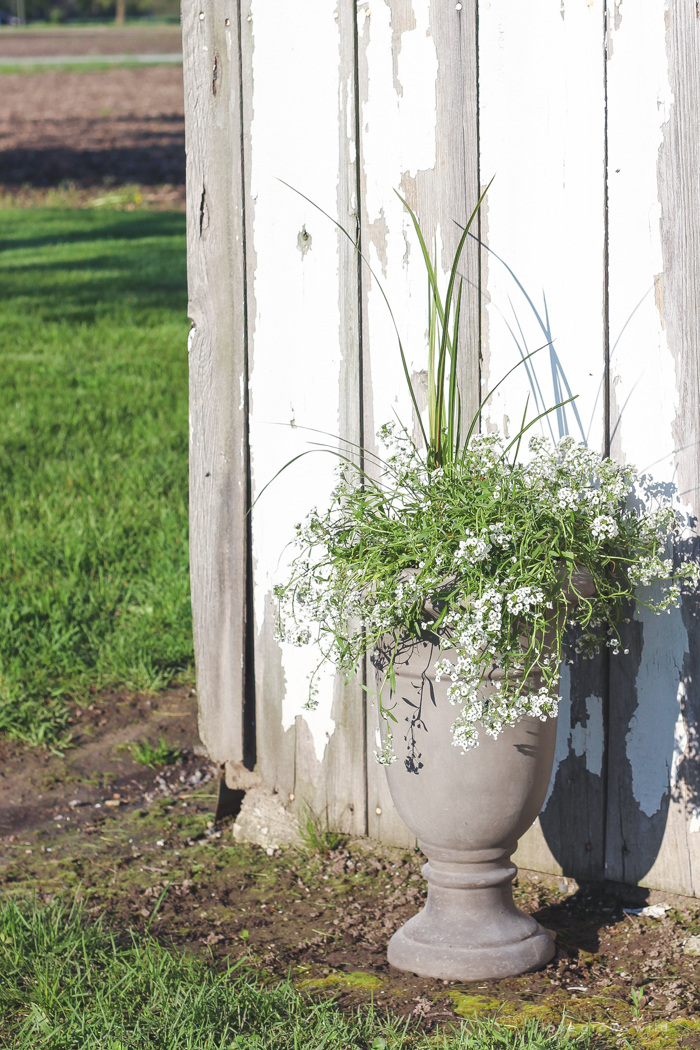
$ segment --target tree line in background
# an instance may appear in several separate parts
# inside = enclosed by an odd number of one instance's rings
[[[59,24],[74,21],[122,21],[125,16],[129,18],[155,18],[179,21],[179,0],[106,0],[0,0],[0,24],[19,24],[35,22],[44,22]]]

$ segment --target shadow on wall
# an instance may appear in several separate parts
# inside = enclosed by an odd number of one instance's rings
[[[581,880],[607,879],[632,884],[644,881],[658,860],[662,873],[650,881],[678,893],[698,893],[692,873],[693,836],[700,827],[700,695],[697,688],[700,647],[697,625],[700,602],[696,593],[685,596],[682,609],[658,616],[640,607],[621,635],[629,655],[604,655],[591,662],[577,658],[564,677],[554,777],[539,822],[548,845],[566,875]],[[671,811],[678,825],[668,837],[665,857],[659,857]],[[609,661],[609,711],[605,715],[605,670]]]
[[[621,653],[617,656],[608,651],[589,661],[577,656],[564,669],[554,776],[539,820],[546,842],[565,875],[580,880],[611,880],[633,884],[643,881],[658,863],[650,882],[681,893],[699,893],[692,871],[696,832],[700,832],[700,626],[700,597],[695,593],[684,595],[682,608],[658,616],[639,604],[621,633]],[[492,259],[505,268],[513,291],[507,302],[512,318],[498,311],[521,360],[539,345],[527,337],[550,344],[547,351],[524,365],[532,402],[539,412],[573,394],[561,355],[551,344],[553,337],[544,292],[541,308],[508,263],[483,244]],[[602,377],[589,415],[573,403],[544,418],[540,428],[555,441],[570,433],[588,444],[596,414],[603,410]],[[682,507],[676,485],[643,477],[639,505],[651,507],[659,500]],[[677,555],[684,560],[698,558],[697,540],[683,542]],[[616,423],[617,427],[628,404],[623,405]],[[552,401],[548,403],[544,390],[551,391]],[[665,836],[664,856],[659,856]]]
[[[700,694],[698,690],[700,653],[698,630],[699,596],[696,591],[684,594],[682,607],[657,615],[640,604],[620,633],[622,652],[616,656],[608,651],[590,662],[576,657],[563,674],[559,729],[553,780],[539,821],[548,845],[566,875],[581,880],[611,880],[631,884],[644,881],[658,861],[658,869],[649,881],[665,889],[688,894],[698,893],[693,874],[694,833],[700,830]],[[661,493],[650,479],[645,479],[643,501],[650,506],[658,495],[677,503],[675,488],[665,485]],[[698,558],[697,539],[682,542],[676,555],[684,560]],[[667,845],[659,855],[668,829]]]

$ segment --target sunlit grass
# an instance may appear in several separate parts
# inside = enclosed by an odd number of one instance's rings
[[[82,1050],[104,1048],[111,1050],[370,1050],[586,1050],[597,1045],[586,1033],[572,1034],[533,1023],[519,1029],[493,1022],[447,1026],[439,1033],[425,1034],[414,1021],[402,1022],[371,1008],[343,1013],[331,999],[313,1000],[297,992],[292,983],[271,984],[256,970],[254,959],[216,969],[210,958],[166,949],[150,938],[125,931],[115,935],[82,914],[79,906],[55,902],[44,908],[31,903],[8,902],[0,910],[0,1044],[10,1050]]]
[[[128,745],[132,757],[136,762],[151,768],[157,768],[174,763],[180,755],[179,749],[170,747],[161,735],[156,745],[152,745],[145,739],[140,742],[133,742]]]
[[[110,683],[156,690],[190,668],[192,657],[187,538],[187,337],[184,216],[173,213],[127,213],[103,210],[0,210],[0,616],[0,731],[34,742],[52,742],[60,735],[65,716],[63,699]]]

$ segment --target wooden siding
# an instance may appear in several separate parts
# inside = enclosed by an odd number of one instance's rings
[[[208,0],[205,6],[183,3],[183,59],[186,106],[188,287],[189,291],[190,431],[191,581],[201,738],[215,761],[242,760],[245,752],[246,520],[247,498],[246,429],[247,394],[245,284],[243,217],[244,188],[241,149],[242,126],[239,69],[238,12],[231,0]]]
[[[253,499],[289,460],[312,449],[314,440],[348,451],[341,439],[360,444],[358,304],[358,268],[354,245],[300,192],[357,235],[354,45],[351,3],[332,6],[320,0],[307,0],[302,18],[298,7],[252,0],[244,15],[250,54],[248,81],[250,123],[246,130],[246,152],[250,157],[250,201],[246,212],[249,252],[250,412],[250,461]],[[319,678],[317,710],[303,710],[309,691],[307,677],[318,661],[316,652],[275,641],[274,583],[283,576],[288,559],[285,548],[311,507],[328,500],[339,460],[331,454],[316,450],[283,472],[252,510],[252,537],[255,631],[255,671],[258,765],[264,779],[287,799],[291,797],[350,832],[366,831],[363,704],[358,682],[345,685],[327,669]],[[313,44],[310,51],[309,26],[313,26]]]
[[[542,425],[555,439],[568,433],[647,471],[688,516],[687,550],[693,552],[699,468],[698,285],[695,267],[700,248],[699,33],[695,4],[660,0],[563,2],[529,7],[504,0],[340,0],[271,8],[260,0],[184,0],[183,16],[188,124],[188,232],[192,333],[192,575],[202,735],[214,758],[248,759],[254,693],[258,770],[284,800],[309,807],[335,825],[403,846],[414,842],[392,807],[382,770],[374,764],[375,713],[359,686],[324,675],[315,713],[303,709],[313,655],[275,641],[273,586],[283,571],[295,523],[316,503],[323,504],[333,483],[333,457],[315,452],[283,472],[246,519],[246,506],[286,461],[310,448],[308,426],[328,432],[335,447],[375,446],[376,430],[396,414],[414,427],[391,324],[376,283],[381,280],[397,315],[416,383],[425,369],[425,281],[416,241],[395,189],[415,208],[446,272],[462,225],[487,181],[496,176],[462,266],[469,292],[462,336],[465,353],[460,385],[467,409],[524,354],[545,345],[532,363],[521,368],[490,403],[484,426],[517,429],[528,394],[533,412],[575,393],[579,398]],[[625,637],[630,655],[575,662],[564,670],[555,767],[545,807],[515,856],[525,866],[584,879],[614,879],[688,893],[699,892],[700,810],[697,598],[667,617],[636,612]],[[359,266],[354,247],[326,217],[278,180],[291,184],[341,222],[361,246],[374,272]]]

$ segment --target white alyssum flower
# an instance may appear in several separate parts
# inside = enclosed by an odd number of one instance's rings
[[[448,678],[447,697],[457,709],[452,741],[464,751],[478,745],[480,732],[495,736],[524,717],[548,718],[555,714],[565,629],[577,630],[571,646],[587,657],[604,645],[623,656],[626,603],[634,598],[660,613],[680,602],[681,588],[698,582],[697,566],[682,562],[672,546],[681,522],[674,508],[659,503],[659,490],[649,480],[566,437],[555,446],[540,436],[529,441],[531,459],[526,463],[508,463],[500,436],[491,434],[473,437],[460,465],[430,470],[404,430],[388,425],[378,437],[389,451],[377,481],[343,461],[327,512],[312,511],[296,530],[296,553],[287,582],[275,588],[279,606],[277,638],[294,645],[313,644],[319,652],[319,667],[328,659],[346,676],[353,675],[362,656],[384,645],[389,675],[393,651],[404,642],[427,636],[442,649],[434,668],[437,682]],[[593,574],[597,589],[594,597],[574,606],[567,604],[566,575],[584,567]],[[382,765],[397,760],[390,731],[375,755]],[[495,689],[483,690],[484,673],[493,668],[500,670]],[[311,677],[309,707],[317,704],[316,670]],[[390,718],[379,697],[380,713]]]
[[[544,599],[544,593],[542,589],[530,586],[524,586],[516,589],[506,596],[506,605],[509,612],[514,615],[523,612],[528,612],[533,608],[541,604]]]
[[[466,563],[476,564],[486,559],[492,550],[492,545],[488,540],[488,533],[483,529],[481,536],[468,535],[459,542],[457,550],[454,556],[455,563],[462,565]]]
[[[617,522],[612,515],[607,514],[605,515],[598,515],[593,521],[591,525],[591,532],[596,539],[605,537],[613,539],[619,534],[619,527]]]

